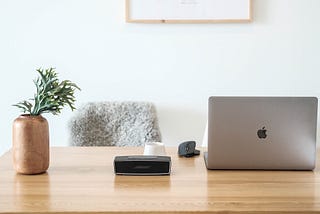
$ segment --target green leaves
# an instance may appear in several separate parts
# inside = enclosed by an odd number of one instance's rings
[[[30,102],[26,101],[21,101],[23,102],[20,102],[12,106],[15,106],[19,108],[24,112],[31,112],[32,106],[33,106]]]
[[[67,105],[71,108],[72,112],[75,108],[74,104],[75,100],[74,93],[76,89],[80,90],[80,88],[75,84],[68,80],[66,80],[59,82],[55,69],[53,68],[46,69],[44,70],[40,68],[41,69],[36,69],[40,76],[37,79],[33,81],[36,87],[36,92],[34,96],[34,105],[27,101],[22,101],[17,104],[13,105],[21,109],[24,113],[28,113],[32,115],[39,115],[43,113],[51,113],[55,115],[59,114],[65,105]]]

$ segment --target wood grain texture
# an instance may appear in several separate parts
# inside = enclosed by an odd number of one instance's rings
[[[12,167],[11,152],[7,152],[0,159],[0,213],[114,213],[118,212],[131,213],[143,212],[154,213],[215,213],[315,213],[320,212],[320,195],[319,150],[317,163],[318,167],[313,171],[241,171],[207,170],[202,155],[194,158],[178,158],[176,148],[165,148],[172,158],[172,174],[168,176],[115,176],[113,170],[113,160],[116,155],[124,155],[141,154],[144,148],[91,147],[56,147],[51,149],[51,161],[49,170],[45,174],[37,175],[26,175],[16,174]]]
[[[13,161],[15,170],[19,173],[26,174],[37,174],[45,172],[49,166],[49,128],[48,123],[46,119],[40,115],[35,116],[31,115],[24,114],[15,119],[13,123],[12,137],[13,145]]]

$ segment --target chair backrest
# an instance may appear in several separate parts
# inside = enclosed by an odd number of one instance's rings
[[[156,113],[156,110],[153,104],[148,102],[92,102],[86,104],[79,108],[75,114],[71,119],[69,123],[70,135],[71,139],[69,139],[70,145],[75,146],[143,146],[145,142],[161,142],[161,136]]]

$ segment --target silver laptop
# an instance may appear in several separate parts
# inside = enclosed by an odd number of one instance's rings
[[[205,155],[205,162],[208,169],[254,169],[277,170],[311,170],[315,168],[316,156],[317,114],[318,99],[314,97],[210,97],[208,105],[208,151]]]

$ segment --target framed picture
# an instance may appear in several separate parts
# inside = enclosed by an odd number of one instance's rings
[[[234,22],[235,23],[248,22],[252,21],[252,0],[126,0],[126,21],[130,23],[230,23]]]

